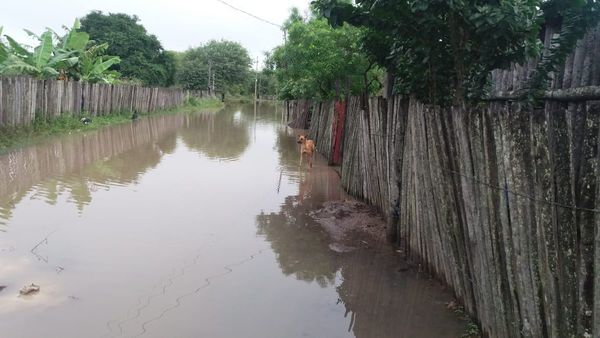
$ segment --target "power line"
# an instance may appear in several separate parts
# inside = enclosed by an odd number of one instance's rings
[[[268,20],[262,18],[246,11],[236,7],[222,0],[215,0],[235,10],[245,14],[263,22],[277,27],[281,29],[284,28],[280,25],[272,22]]]

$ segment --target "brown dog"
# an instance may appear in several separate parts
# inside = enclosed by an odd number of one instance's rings
[[[307,139],[306,135],[302,134],[298,134],[300,135],[297,135],[297,143],[300,144],[300,166],[302,166],[302,161],[304,154],[306,154],[308,158],[308,162],[309,168],[312,168],[312,163],[315,150],[315,142],[312,140]]]

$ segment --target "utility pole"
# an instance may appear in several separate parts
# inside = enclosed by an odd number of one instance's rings
[[[259,77],[258,82],[258,91],[257,98],[260,99],[260,92],[261,84],[261,80]]]
[[[256,128],[257,108],[257,94],[258,74],[258,57],[257,55],[256,62],[256,71],[255,84],[254,103],[254,141],[256,138]]]
[[[215,74],[213,71],[212,78],[212,89],[214,95],[215,92]]]
[[[212,64],[212,60],[209,59],[208,66],[208,75],[207,88],[209,92],[209,96],[211,93],[211,78]]]
[[[256,111],[256,107],[258,96],[258,61],[258,57],[257,55],[256,62],[256,67],[255,76],[256,74],[255,81],[255,90],[254,97],[255,105],[255,109]]]

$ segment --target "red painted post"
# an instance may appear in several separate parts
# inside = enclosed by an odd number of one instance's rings
[[[334,112],[335,116],[333,120],[333,132],[332,153],[331,164],[336,165],[341,164],[342,158],[342,142],[343,138],[345,115],[347,101],[341,101],[336,101],[334,107]]]

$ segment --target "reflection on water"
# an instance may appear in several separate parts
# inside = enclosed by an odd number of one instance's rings
[[[53,139],[42,145],[21,149],[0,157],[0,224],[6,224],[12,215],[12,210],[25,196],[33,191],[32,198],[42,198],[50,204],[55,204],[59,193],[70,192],[72,201],[80,208],[91,201],[91,191],[103,186],[114,184],[128,184],[135,181],[138,176],[158,163],[163,153],[172,153],[175,148],[175,131],[184,124],[185,116],[158,116],[140,120],[132,124],[121,125],[91,133],[71,135]]]
[[[187,121],[186,127],[180,131],[180,135],[186,146],[212,159],[231,161],[238,159],[246,149],[249,143],[249,138],[248,121],[240,117],[241,113],[233,107],[226,107],[223,111],[218,114],[203,114],[190,117]]]
[[[394,254],[392,248],[378,245],[371,246],[366,245],[350,252],[339,253],[332,251],[330,238],[308,214],[312,210],[319,207],[324,201],[342,199],[346,196],[339,188],[339,178],[337,174],[325,166],[327,162],[320,160],[311,175],[302,174],[299,183],[298,195],[286,197],[279,211],[268,214],[262,213],[257,216],[258,234],[266,237],[275,253],[282,272],[303,281],[317,283],[323,287],[335,287],[339,298],[337,304],[344,306],[344,317],[349,320],[347,331],[357,337],[381,338],[390,337],[460,337],[460,325],[449,311],[442,306],[449,299],[444,297],[428,278],[404,271],[405,267]]]
[[[462,326],[442,305],[451,298],[414,274],[398,272],[397,262],[389,248],[363,247],[347,254],[330,250],[330,238],[307,214],[325,201],[348,198],[340,187],[338,174],[317,157],[313,170],[298,169],[299,155],[293,132],[281,125],[281,108],[261,104],[255,117],[252,105],[231,106],[218,113],[156,116],[86,134],[64,136],[0,157],[0,286],[8,286],[0,291],[0,331],[3,337],[359,337],[459,337]],[[41,284],[40,294],[28,298],[18,297],[18,290],[27,283]]]

